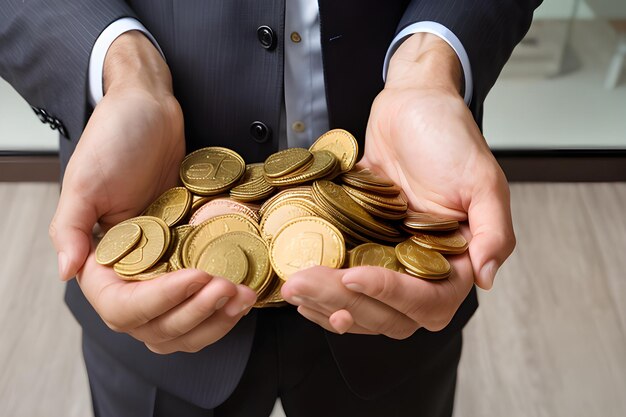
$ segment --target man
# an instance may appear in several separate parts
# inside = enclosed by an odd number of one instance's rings
[[[321,1],[106,1],[25,2],[10,0],[0,11],[0,73],[30,102],[39,117],[61,131],[61,158],[64,168],[62,193],[50,233],[58,254],[61,278],[78,276],[68,284],[67,302],[84,329],[84,350],[96,416],[181,415],[267,416],[278,396],[289,416],[451,415],[462,329],[477,306],[474,284],[489,290],[498,268],[514,249],[507,182],[479,131],[484,99],[516,43],[524,36],[538,1],[507,0]],[[428,282],[378,268],[330,270],[319,267],[296,273],[283,287],[283,297],[295,307],[250,311],[256,295],[249,289],[195,270],[178,271],[148,282],[126,283],[95,262],[90,232],[96,221],[105,228],[140,213],[154,198],[177,182],[179,164],[185,152],[213,144],[233,148],[248,162],[261,161],[280,147],[309,143],[327,128],[341,127],[355,133],[365,151],[361,163],[386,174],[402,187],[413,209],[468,221],[469,254],[451,258],[455,273],[443,282]]]

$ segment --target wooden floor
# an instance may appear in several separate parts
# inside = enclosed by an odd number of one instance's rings
[[[455,416],[461,417],[528,417],[625,416],[626,409],[626,184],[560,184],[540,185],[514,184],[512,188],[514,218],[519,243],[516,252],[499,274],[494,291],[481,294],[481,308],[465,330],[465,347],[461,365]],[[55,255],[47,239],[47,225],[53,213],[57,197],[57,186],[46,184],[0,184],[0,417],[90,416],[89,392],[79,347],[79,329],[62,302],[63,285],[56,279]]]

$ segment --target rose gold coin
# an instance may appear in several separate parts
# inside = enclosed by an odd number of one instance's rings
[[[259,218],[256,212],[246,205],[236,201],[225,198],[221,199],[216,199],[209,202],[199,208],[189,220],[189,225],[196,226],[207,220],[220,215],[227,214],[240,214],[245,216],[255,223],[259,223]]]

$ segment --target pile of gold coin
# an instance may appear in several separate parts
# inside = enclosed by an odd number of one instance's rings
[[[467,242],[460,233],[458,221],[410,211],[398,185],[366,168],[354,168],[359,148],[354,137],[345,130],[336,129],[323,134],[309,149],[291,148],[273,154],[263,163],[246,164],[236,152],[222,147],[203,148],[187,155],[180,167],[181,186],[166,191],[146,209],[141,216],[129,219],[111,228],[100,241],[96,250],[96,262],[112,267],[121,278],[127,280],[146,280],[183,268],[196,268],[250,287],[258,293],[257,307],[280,305],[284,302],[280,294],[281,284],[297,271],[318,265],[336,268],[370,265],[383,267],[425,279],[445,279],[451,274],[451,267],[444,255],[462,254],[467,248]]]

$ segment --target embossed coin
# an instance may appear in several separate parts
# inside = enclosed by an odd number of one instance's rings
[[[365,243],[354,248],[349,254],[349,267],[366,266],[377,266],[404,273],[405,271],[404,267],[398,260],[395,253],[395,248],[374,243]]]
[[[185,268],[182,262],[182,248],[185,240],[193,228],[193,226],[187,225],[181,225],[176,227],[171,230],[172,237],[172,241],[170,245],[170,251],[168,259],[169,259],[170,270],[174,271]]]
[[[96,249],[96,261],[102,265],[112,265],[121,259],[131,251],[139,241],[142,233],[141,228],[137,225],[131,222],[125,221],[113,227],[107,232],[99,243]]]
[[[412,241],[423,247],[434,250],[443,254],[450,254],[452,255],[464,253],[468,247],[468,242],[458,230],[456,231],[440,234],[428,234],[416,232],[411,238]]]
[[[313,158],[313,154],[309,150],[302,148],[289,148],[273,154],[268,157],[264,164],[264,168],[265,176],[272,178],[281,177],[294,172],[311,162]]]
[[[196,267],[197,268],[213,275],[225,278],[236,284],[240,284],[245,280],[248,270],[248,260],[243,250],[235,243],[234,239],[230,238],[227,234],[219,237],[208,243],[200,255]]]
[[[290,186],[302,184],[323,177],[332,172],[338,161],[334,154],[326,150],[313,152],[313,162],[306,169],[287,176],[275,178],[266,177],[267,181],[272,185],[277,186]]]
[[[275,234],[286,222],[299,217],[312,216],[316,214],[313,210],[303,204],[298,203],[291,200],[287,199],[273,205],[265,214],[261,220],[260,227],[262,236],[266,241],[270,242],[273,238]]]
[[[358,143],[352,134],[342,129],[334,129],[327,132],[321,136],[313,143],[309,149],[311,152],[325,150],[332,152],[335,155],[339,162],[341,172],[349,172],[354,166],[358,153]]]
[[[287,280],[290,275],[300,270],[319,265],[335,268],[339,268],[343,265],[345,257],[345,243],[340,231],[327,221],[317,217],[300,217],[287,222],[276,234],[270,245],[270,261],[277,275],[283,280]]]
[[[142,216],[128,220],[140,227],[142,231],[141,239],[131,252],[114,264],[114,269],[118,274],[129,275],[136,275],[149,269],[159,261],[169,246],[170,238],[170,232],[168,227],[161,218],[146,216]]]
[[[245,170],[245,164],[241,156],[232,150],[220,147],[207,147],[193,152],[186,156],[181,165],[180,170],[180,176],[183,183],[188,189],[197,194],[202,195],[211,195],[218,194],[225,191],[239,180]]]
[[[451,271],[451,267],[447,260],[439,253],[432,250],[421,247],[410,239],[396,245],[395,251],[397,259],[406,267],[407,271],[412,273],[417,276],[427,279],[440,279],[447,278]]]
[[[244,282],[243,283],[258,293],[263,290],[265,286],[269,284],[268,280],[272,272],[267,245],[258,235],[247,232],[232,232],[217,238],[227,238],[236,243],[246,255],[248,262],[248,271]]]
[[[160,218],[170,227],[174,226],[184,218],[190,210],[192,202],[192,194],[184,187],[175,187],[166,191],[145,210],[143,214],[145,216],[151,216]]]
[[[246,231],[254,234],[261,235],[258,226],[246,217],[239,214],[226,214],[211,218],[198,226],[190,232],[185,241],[182,248],[182,260],[185,267],[190,268],[194,267],[202,251],[207,244],[215,238],[229,232],[240,231]]]

